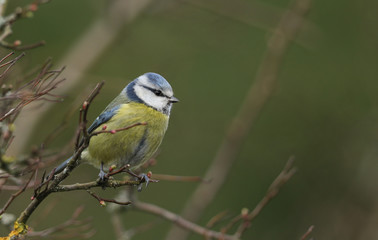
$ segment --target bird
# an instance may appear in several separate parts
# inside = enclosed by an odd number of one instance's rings
[[[128,164],[131,170],[136,169],[142,165],[154,155],[161,143],[167,130],[172,104],[179,101],[174,95],[172,88],[168,81],[162,76],[156,73],[148,72],[138,77],[128,84],[121,92],[103,111],[94,121],[87,130],[88,134],[106,129],[107,130],[113,130],[120,129],[140,123],[146,124],[133,127],[129,129],[117,132],[113,134],[104,133],[92,136],[87,147],[81,154],[79,161],[84,163],[88,163],[100,169],[99,177],[103,182],[106,175],[104,169],[112,167],[122,167]],[[52,171],[54,175],[64,170],[72,157],[70,157],[56,168]]]

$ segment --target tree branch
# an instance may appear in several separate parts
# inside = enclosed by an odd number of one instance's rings
[[[159,207],[153,204],[137,201],[132,204],[136,209],[156,215],[170,221],[174,223],[180,227],[206,237],[210,239],[212,238],[226,240],[238,240],[238,238],[230,235],[224,234],[223,233],[207,229],[187,220],[180,216],[165,209]]]

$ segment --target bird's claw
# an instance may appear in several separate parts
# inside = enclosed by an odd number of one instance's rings
[[[138,177],[141,182],[140,183],[137,188],[138,192],[141,192],[142,190],[143,185],[142,187],[143,182],[145,182],[145,187],[147,188],[150,181],[150,179],[147,174],[142,173],[142,175],[141,173]]]
[[[106,182],[107,178],[108,178],[107,174],[103,169],[103,163],[101,163],[100,171],[98,177],[99,175],[99,181],[102,183]]]
[[[98,175],[100,179],[101,182],[104,182],[106,179],[106,173],[102,170],[101,169]]]

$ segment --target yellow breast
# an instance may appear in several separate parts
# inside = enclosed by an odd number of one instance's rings
[[[99,126],[95,131],[101,130],[105,124],[107,130],[114,130],[126,127],[138,123],[146,122],[148,125],[140,125],[114,134],[108,133],[100,134],[91,138],[89,146],[87,150],[82,156],[83,159],[96,166],[99,167],[102,161],[106,167],[114,164],[119,167],[129,163],[134,168],[139,166],[152,157],[161,143],[167,128],[169,118],[168,116],[145,105],[140,103],[128,103],[122,105],[116,114],[107,122]]]

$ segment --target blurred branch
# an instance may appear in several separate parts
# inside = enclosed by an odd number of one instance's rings
[[[133,238],[138,233],[146,231],[150,229],[156,225],[156,222],[151,222],[126,230],[124,229],[124,225],[122,221],[121,220],[120,214],[119,212],[115,212],[111,214],[111,218],[113,226],[115,231],[116,237],[117,240],[129,240]]]
[[[10,49],[15,50],[26,50],[35,48],[41,46],[45,45],[45,41],[40,41],[36,43],[22,46],[20,40],[17,40],[12,43],[8,43],[5,39],[13,33],[11,26],[18,20],[24,18],[29,18],[33,17],[34,12],[38,11],[39,6],[43,4],[47,3],[51,0],[36,0],[32,3],[24,7],[18,7],[12,12],[8,15],[3,17],[4,11],[7,1],[3,0],[0,6],[1,21],[0,22],[0,46]]]
[[[181,176],[162,174],[156,174],[154,173],[153,175],[154,179],[159,180],[169,181],[182,182],[209,182],[212,180],[208,180],[201,178],[203,177],[195,176]]]
[[[284,168],[276,178],[270,186],[266,194],[253,210],[252,212],[247,215],[243,214],[242,213],[241,218],[243,221],[234,235],[236,237],[241,237],[241,236],[246,229],[250,226],[252,221],[256,218],[265,206],[277,195],[284,184],[294,175],[297,170],[293,167],[294,157],[291,157],[286,164]]]
[[[185,219],[179,215],[176,214],[152,204],[138,201],[132,203],[136,209],[156,215],[172,222],[184,229],[189,230],[205,237],[208,239],[213,239],[211,238],[226,240],[239,240],[233,236],[225,234],[202,227],[196,224]]]
[[[51,235],[61,232],[68,232],[70,235],[69,239],[72,239],[73,237],[88,238],[92,237],[94,235],[95,231],[95,230],[91,228],[89,221],[89,219],[84,220],[80,220],[78,219],[84,208],[84,207],[81,206],[76,209],[72,215],[70,219],[69,219],[63,223],[47,229],[40,231],[31,231],[27,233],[27,236],[31,238],[47,238],[47,236],[50,240],[53,236]]]
[[[293,167],[294,157],[291,157],[286,164],[284,168],[281,172],[276,178],[270,186],[265,196],[264,197],[255,208],[248,216],[248,220],[251,221],[255,218],[268,203],[269,201],[277,195],[279,191],[286,182],[294,175],[297,170],[297,169]]]
[[[314,226],[315,225],[311,225],[308,229],[303,235],[301,238],[301,240],[306,240],[309,235],[313,232]]]
[[[4,69],[0,75],[0,84],[1,86],[0,97],[0,168],[11,175],[20,177],[22,175],[40,168],[40,161],[42,154],[42,148],[34,148],[28,157],[24,157],[16,158],[12,156],[6,155],[6,151],[14,140],[15,120],[19,115],[23,108],[33,102],[56,101],[61,101],[61,97],[53,93],[53,92],[60,84],[65,79],[58,79],[64,68],[57,70],[53,70],[51,60],[47,60],[38,70],[35,77],[30,82],[29,77],[23,77],[17,81],[10,81],[8,73],[10,70],[25,54],[23,53],[10,60],[7,60],[15,53],[11,52],[0,60],[0,68]],[[22,185],[25,180],[19,178],[17,184]]]
[[[25,53],[21,53],[21,54],[12,60],[9,61],[5,63],[0,65],[0,69],[1,68],[5,66],[10,65],[1,73],[0,78],[3,78],[7,72],[11,69],[18,60],[25,56]],[[9,57],[15,53],[13,52],[10,53],[1,59],[0,62],[1,63]],[[2,81],[1,82],[2,84]]]
[[[24,186],[20,188],[17,192],[11,195],[11,196],[4,206],[0,211],[0,216],[4,213],[13,201],[22,193],[23,193],[28,186],[33,177],[35,173],[34,171],[33,173],[30,177],[29,179]]]
[[[66,79],[61,79],[56,81],[57,77],[61,74],[64,69],[63,67],[59,70],[51,70],[50,68],[52,67],[51,60],[48,60],[39,73],[34,79],[33,81],[29,82],[15,91],[10,91],[4,96],[0,97],[0,101],[9,100],[18,100],[19,102],[16,106],[11,108],[7,111],[0,117],[0,122],[7,118],[11,116],[17,116],[23,107],[37,100],[42,100],[55,102],[57,101],[61,101],[62,97],[51,93],[57,86]]]
[[[231,168],[236,159],[241,146],[250,130],[264,106],[272,94],[277,80],[281,64],[291,42],[299,31],[306,15],[310,8],[311,0],[296,0],[293,4],[291,8],[287,10],[268,42],[266,51],[254,81],[250,88],[248,93],[237,114],[230,125],[211,165],[205,175],[205,179],[212,179],[211,184],[200,184],[188,201],[181,215],[188,220],[195,222],[199,219],[203,212],[212,201],[226,179]],[[167,240],[187,239],[189,232],[180,228],[173,226],[167,236]]]

